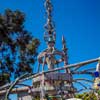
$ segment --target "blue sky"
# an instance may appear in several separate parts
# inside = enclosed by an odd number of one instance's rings
[[[69,62],[69,63],[73,63],[82,61],[87,60],[92,58],[96,58],[100,56],[100,0],[52,0],[53,6],[54,6],[53,17],[54,22],[55,22],[57,37],[56,47],[58,47],[58,49],[62,49],[61,38],[62,35],[64,35],[66,39],[68,48]],[[19,9],[20,10],[26,14],[26,18],[25,27],[31,32],[32,32],[35,37],[39,38],[41,42],[41,46],[39,47],[39,51],[41,51],[46,48],[46,45],[44,41],[43,42],[44,27],[43,27],[46,21],[45,16],[44,18],[45,12],[44,5],[43,5],[45,0],[0,0],[0,13],[3,13],[6,8],[10,8],[13,10]]]

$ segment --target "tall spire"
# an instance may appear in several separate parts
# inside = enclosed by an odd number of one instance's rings
[[[68,56],[67,52],[68,48],[66,46],[66,41],[64,37],[65,36],[62,36],[62,40],[63,48],[62,49],[65,57],[64,58],[64,64],[67,65],[68,65]]]
[[[45,29],[46,31],[44,35],[44,39],[47,43],[51,42],[55,43],[56,33],[55,35],[54,24],[52,18],[52,11],[53,7],[50,0],[46,0],[45,4],[47,17],[47,21],[45,25]]]

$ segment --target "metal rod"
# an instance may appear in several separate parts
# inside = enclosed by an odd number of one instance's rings
[[[96,62],[98,62],[100,58],[95,58],[97,59],[93,59],[82,62],[74,64],[67,65],[63,67],[57,68],[56,68],[52,70],[47,71],[38,73],[33,75],[30,75],[26,78],[22,78],[24,79],[19,80],[19,83],[24,81],[30,79],[34,78],[40,75],[42,75],[42,73],[47,73],[54,72],[60,70],[62,70],[68,68],[77,67],[78,65],[82,65],[80,66],[85,65]],[[5,85],[1,87],[0,86],[0,90],[4,89],[9,87],[12,83],[11,84]]]

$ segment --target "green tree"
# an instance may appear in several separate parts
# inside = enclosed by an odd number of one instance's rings
[[[35,62],[37,54],[37,49],[40,43],[38,39],[34,37],[33,37],[32,33],[31,33],[24,28],[25,16],[25,14],[19,10],[13,11],[9,9],[5,10],[4,14],[0,14],[0,86],[1,86],[7,83],[25,73],[32,73],[33,69],[33,65]]]
[[[94,93],[90,92],[85,92],[81,94],[78,94],[77,93],[76,98],[79,98],[85,100],[97,100],[97,98]]]

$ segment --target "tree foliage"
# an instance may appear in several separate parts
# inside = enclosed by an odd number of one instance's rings
[[[97,98],[95,94],[90,92],[90,93],[85,92],[81,94],[77,94],[76,97],[77,98],[79,98],[83,100],[97,100]]]
[[[24,73],[31,73],[33,68],[33,65],[35,62],[37,54],[37,49],[40,43],[38,39],[33,37],[33,35],[24,28],[25,17],[24,13],[18,10],[14,11],[13,11],[9,9],[5,10],[4,14],[0,14],[0,87],[8,82]]]

